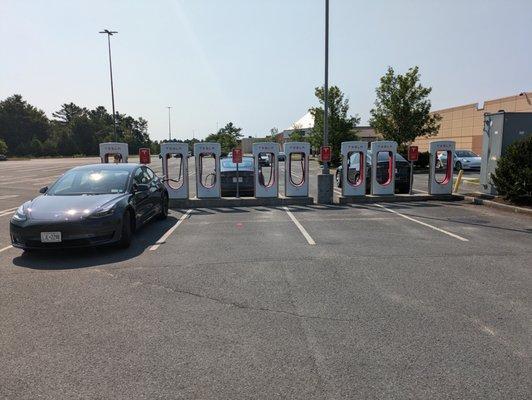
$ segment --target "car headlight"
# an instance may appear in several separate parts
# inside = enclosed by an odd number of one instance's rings
[[[109,206],[104,206],[99,208],[92,213],[89,217],[90,218],[99,218],[106,217],[112,215],[115,211],[117,207],[117,204],[113,204]]]
[[[27,218],[26,210],[22,204],[16,211],[12,218],[13,220],[21,222],[24,221],[26,221],[28,217]]]

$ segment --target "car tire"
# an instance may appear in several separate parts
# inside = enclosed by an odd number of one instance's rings
[[[339,173],[337,172],[336,171],[335,178],[337,187],[340,188],[342,187],[342,181]]]
[[[167,195],[166,194],[163,194],[162,198],[161,196],[161,211],[158,216],[159,221],[160,220],[164,220],[168,217],[169,203],[169,199]]]
[[[127,248],[130,246],[132,239],[132,234],[133,236],[132,230],[131,213],[128,209],[124,213],[122,220],[121,236],[117,246],[120,248]]]
[[[438,159],[436,163],[436,169],[443,169],[443,165],[441,161],[441,160]]]
[[[398,193],[401,194],[409,194],[410,190],[409,186],[407,185],[402,185],[398,186]]]
[[[462,165],[460,161],[457,161],[455,164],[455,170],[459,171],[463,169]]]

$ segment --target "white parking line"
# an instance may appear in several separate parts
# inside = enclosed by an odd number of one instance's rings
[[[0,195],[0,200],[11,198],[17,197],[20,195],[2,195],[1,197]]]
[[[315,245],[316,243],[306,230],[301,224],[295,217],[288,207],[283,207],[283,208],[286,212],[290,218],[303,235],[307,241],[309,245]]]
[[[0,214],[9,213],[13,212],[19,207],[15,207],[7,209],[3,210],[0,210]]]
[[[160,237],[156,243],[156,244],[152,245],[149,250],[152,251],[157,250],[161,244],[165,243],[168,238],[177,228],[189,215],[192,211],[192,209],[189,209],[181,217],[164,235]]]
[[[11,245],[0,249],[0,253],[1,253],[14,247]]]
[[[404,218],[435,230],[440,232],[457,239],[461,241],[465,241],[465,242],[469,241],[469,240],[461,236],[452,233],[445,230],[429,224],[418,220],[391,209],[388,208],[380,204],[375,204],[375,206],[382,208],[390,212],[400,216]]]

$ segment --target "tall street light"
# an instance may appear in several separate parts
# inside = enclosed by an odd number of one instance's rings
[[[171,106],[167,106],[168,110],[168,129],[169,139],[171,142],[171,108],[172,108]]]
[[[113,76],[112,69],[111,52],[110,37],[114,34],[119,32],[115,31],[111,31],[107,29],[104,30],[99,32],[99,33],[107,35],[108,41],[109,67],[110,71],[111,93],[112,99],[113,125],[115,141],[116,142],[117,141],[116,120],[115,106],[114,97]]]
[[[328,72],[329,50],[329,0],[325,0],[325,43],[324,94],[324,123],[323,142],[323,146],[328,146],[329,139],[328,102]],[[330,174],[328,162],[323,162],[323,168],[322,173],[318,175],[318,203],[323,204],[331,204],[333,201],[333,175]]]

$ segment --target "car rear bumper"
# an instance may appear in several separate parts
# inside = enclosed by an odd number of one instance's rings
[[[92,220],[86,219],[80,221],[70,222],[33,221],[17,222],[11,221],[10,226],[10,236],[13,247],[24,249],[46,249],[69,248],[77,248],[88,247],[112,244],[120,240],[121,230],[121,219],[116,217]],[[41,232],[61,232],[61,242],[55,243],[41,243]]]

